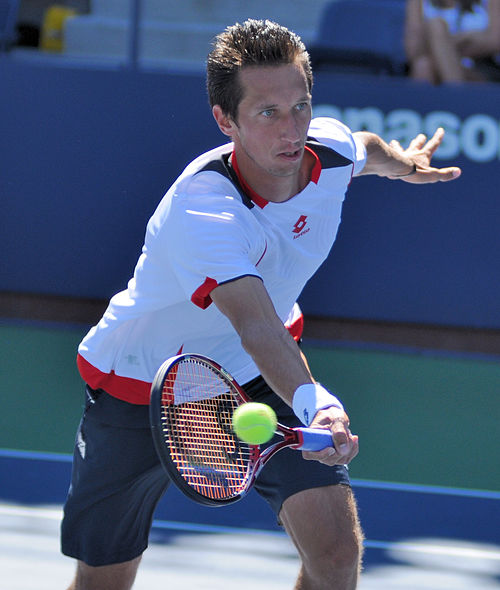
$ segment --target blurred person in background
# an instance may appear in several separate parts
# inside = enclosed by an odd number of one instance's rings
[[[405,32],[405,48],[409,65],[409,75],[414,79],[438,85],[442,83],[500,81],[500,0],[407,0],[407,6]]]

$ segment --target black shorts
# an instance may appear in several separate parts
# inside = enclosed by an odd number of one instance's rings
[[[93,566],[106,565],[128,561],[137,557],[146,549],[155,508],[170,482],[157,457],[149,427],[149,408],[124,402],[105,393],[87,388],[85,409],[76,437],[71,484],[65,506],[61,532],[62,553]],[[277,516],[285,499],[302,490],[334,484],[350,485],[347,470],[344,466],[328,467],[316,461],[305,461],[299,451],[284,449],[272,458],[259,475],[255,485],[257,491],[270,505]],[[281,423],[293,426],[301,425],[291,409],[270,389],[260,376],[245,386],[246,391],[254,400],[271,405],[275,410]]]

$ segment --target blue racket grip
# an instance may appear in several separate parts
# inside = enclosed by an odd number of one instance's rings
[[[294,428],[299,437],[299,444],[294,447],[298,450],[313,451],[318,451],[328,447],[333,447],[334,445],[331,431],[325,429],[303,428]]]

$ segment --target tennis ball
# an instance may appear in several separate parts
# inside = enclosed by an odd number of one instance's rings
[[[270,406],[261,403],[249,402],[238,407],[235,411],[232,419],[234,431],[239,438],[246,443],[256,445],[264,443],[271,439],[274,434],[277,423],[277,418],[275,412]]]

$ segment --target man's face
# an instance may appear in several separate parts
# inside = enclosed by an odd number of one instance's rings
[[[238,108],[238,120],[231,123],[232,128],[231,133],[240,168],[248,173],[278,177],[292,176],[299,173],[304,153],[304,147],[311,118],[311,99],[305,74],[300,63],[275,66],[253,66],[244,68],[239,74],[243,92],[243,97]]]

